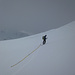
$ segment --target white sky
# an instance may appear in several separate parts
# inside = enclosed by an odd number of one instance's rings
[[[75,20],[75,0],[0,0],[0,29],[7,30],[11,31],[10,30],[26,31],[27,33],[31,33],[33,34],[45,31],[59,27],[64,25],[74,20]]]
[[[15,40],[4,41],[0,41],[0,75],[75,75],[75,21],[71,23],[60,28],[49,31],[35,35]],[[47,42],[44,46],[42,46],[35,51],[34,53],[29,56],[23,61],[17,65],[11,68],[11,66],[21,60],[28,54],[38,47],[40,43],[41,45],[42,43],[42,39],[41,39],[44,34],[45,36],[45,34],[49,35],[46,37],[48,37]]]

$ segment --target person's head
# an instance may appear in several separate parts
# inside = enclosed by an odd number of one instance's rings
[[[47,36],[46,34],[45,37]]]

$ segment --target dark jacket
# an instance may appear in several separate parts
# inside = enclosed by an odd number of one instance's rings
[[[42,37],[43,41],[46,41],[47,38],[45,37],[48,35],[46,35]]]

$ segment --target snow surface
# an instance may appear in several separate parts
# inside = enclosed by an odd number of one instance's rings
[[[26,37],[24,38],[16,39],[12,40],[0,41],[0,75],[75,75],[75,21],[72,22],[64,26],[57,29],[55,29],[48,31],[38,34],[31,36]],[[17,65],[13,67],[10,67],[13,65],[24,58],[24,57],[35,49],[40,45],[38,44],[42,44],[42,36],[44,35],[47,34],[48,36],[47,43],[39,48],[33,53],[24,60]]]

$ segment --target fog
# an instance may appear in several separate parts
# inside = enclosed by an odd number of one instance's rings
[[[23,31],[31,35],[34,34],[49,30],[57,28],[62,26],[66,24],[75,20],[75,0],[0,0],[0,29],[5,30],[10,30],[8,31],[12,30]]]

